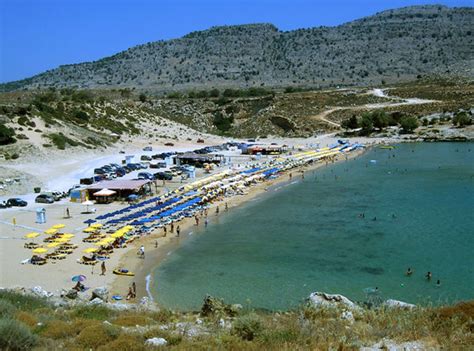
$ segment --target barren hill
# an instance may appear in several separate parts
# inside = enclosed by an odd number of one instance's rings
[[[341,85],[361,85],[391,83],[431,74],[436,74],[474,77],[474,8],[451,8],[434,5],[410,7],[386,11],[335,27],[321,27],[282,32],[270,24],[257,24],[217,27],[189,34],[179,39],[153,42],[131,48],[112,56],[97,61],[63,66],[23,80],[0,85],[0,91],[53,87],[104,88],[134,88],[151,92],[215,87],[219,88],[261,86],[281,87],[294,86],[304,86],[319,87]]]

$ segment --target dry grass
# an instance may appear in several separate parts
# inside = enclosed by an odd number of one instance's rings
[[[423,341],[425,346],[454,349],[470,349],[474,344],[474,301],[460,303],[454,306],[417,308],[412,310],[384,309],[363,310],[353,313],[354,321],[341,319],[342,309],[317,309],[306,307],[282,313],[270,313],[246,311],[234,318],[224,317],[233,327],[229,329],[219,327],[215,316],[199,317],[204,322],[196,329],[206,331],[189,338],[175,323],[194,323],[199,316],[195,313],[174,313],[169,311],[151,312],[118,312],[86,307],[74,307],[63,309],[55,309],[42,303],[35,304],[39,308],[33,309],[31,304],[16,303],[13,295],[9,295],[7,301],[18,307],[12,316],[38,336],[38,347],[43,349],[94,350],[142,350],[151,349],[144,344],[148,338],[159,337],[165,338],[168,343],[166,347],[172,350],[208,350],[217,349],[224,350],[323,350],[328,349],[351,350],[376,343],[383,339],[390,339],[400,343],[410,341]],[[137,325],[144,327],[143,331],[133,328]],[[105,318],[112,324],[104,323]]]

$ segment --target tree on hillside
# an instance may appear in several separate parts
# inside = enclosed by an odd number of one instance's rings
[[[418,126],[419,125],[418,120],[416,117],[410,116],[405,116],[407,117],[403,117],[400,121],[400,124],[405,133],[412,133],[414,129],[416,129]]]
[[[389,118],[388,117],[384,111],[375,111],[371,114],[373,126],[376,128],[382,129],[388,126],[389,122]]]
[[[15,133],[13,129],[11,128],[6,127],[4,124],[0,124],[0,145],[6,145],[11,144],[16,142],[16,140],[14,137]]]
[[[472,124],[472,121],[471,117],[466,113],[468,112],[459,112],[455,114],[452,121],[453,125],[456,126],[463,127]]]
[[[369,113],[365,113],[362,115],[362,119],[360,123],[360,126],[362,129],[360,133],[362,135],[370,135],[371,131],[372,133],[373,127],[372,117]]]
[[[341,124],[342,127],[347,130],[350,129],[355,129],[359,127],[359,124],[356,116],[354,115],[351,116],[351,117],[342,121]]]
[[[145,102],[147,101],[147,97],[146,94],[142,93],[139,95],[139,99],[141,102]]]

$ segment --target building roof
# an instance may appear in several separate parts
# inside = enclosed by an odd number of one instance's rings
[[[98,190],[106,188],[113,190],[129,190],[140,189],[144,185],[151,182],[150,180],[144,180],[120,179],[115,180],[106,180],[95,183],[87,187],[87,189],[94,190]]]

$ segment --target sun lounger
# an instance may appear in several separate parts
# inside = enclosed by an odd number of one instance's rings
[[[39,244],[35,243],[31,243],[33,242],[29,243],[25,243],[24,245],[24,248],[29,249],[34,249],[39,247]]]
[[[99,262],[94,259],[88,259],[84,260],[85,257],[83,256],[82,258],[77,260],[78,263],[86,265],[94,265],[98,263]]]

